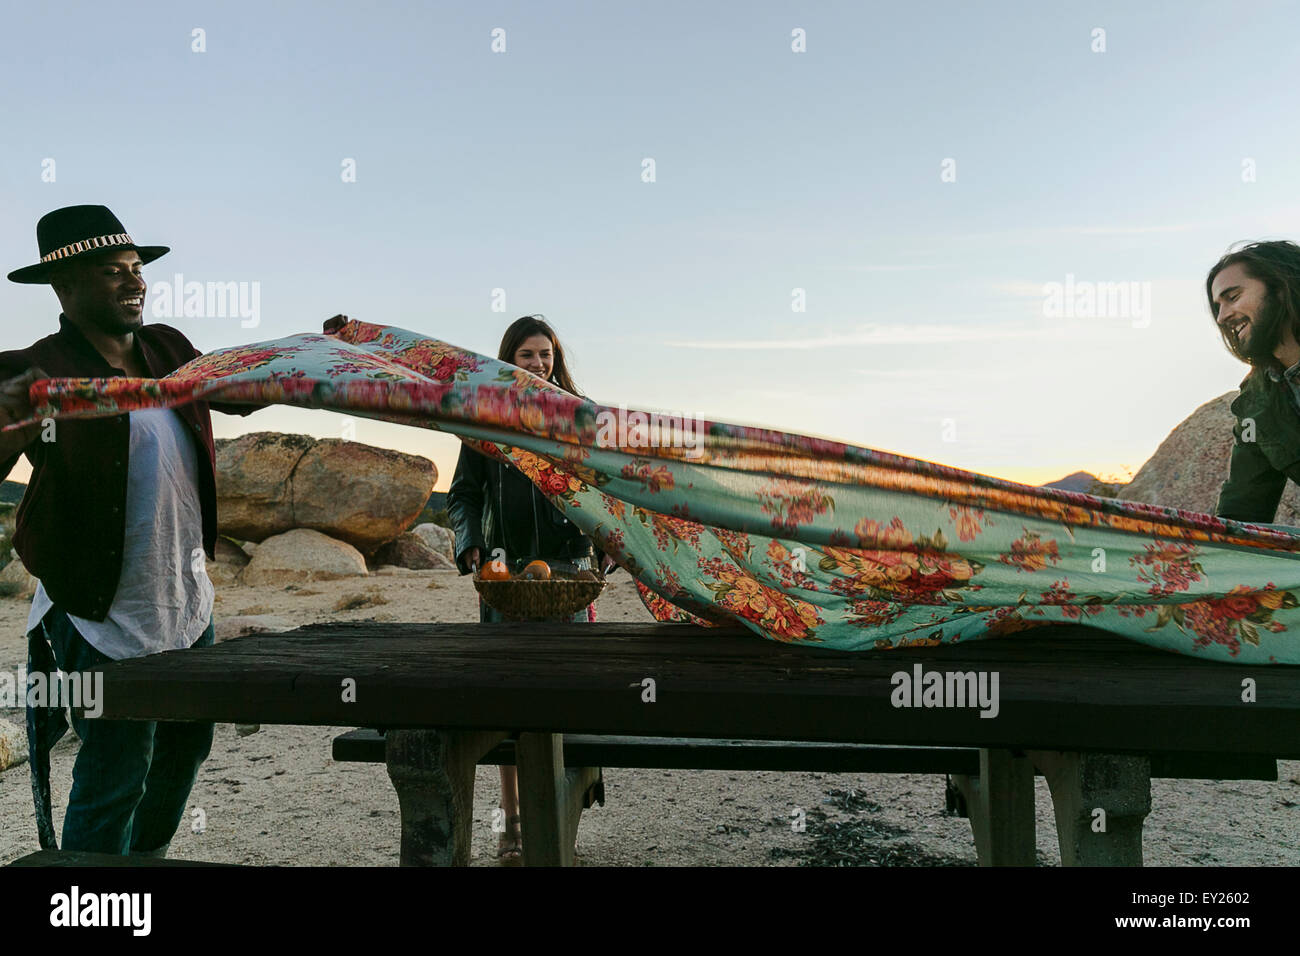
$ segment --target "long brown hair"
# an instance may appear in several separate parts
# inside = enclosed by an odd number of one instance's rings
[[[1248,276],[1264,283],[1266,290],[1264,314],[1254,317],[1261,325],[1252,331],[1248,347],[1245,352],[1229,331],[1219,326],[1219,331],[1226,347],[1233,356],[1250,365],[1279,364],[1272,354],[1284,329],[1289,327],[1300,343],[1300,245],[1288,240],[1252,242],[1237,251],[1228,251],[1211,269],[1206,280],[1206,292],[1212,317],[1218,327],[1218,309],[1213,301],[1212,285],[1217,274],[1231,265],[1240,263]]]
[[[515,354],[524,341],[535,335],[541,334],[550,340],[553,350],[553,363],[550,381],[571,394],[582,396],[572,379],[564,350],[555,332],[541,315],[527,315],[517,319],[508,327],[503,336],[498,355],[498,360],[515,365],[514,358]]]

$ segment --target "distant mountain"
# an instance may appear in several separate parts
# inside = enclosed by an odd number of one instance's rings
[[[1057,480],[1039,486],[1055,489],[1086,493],[1098,479],[1092,474],[1085,471],[1079,471]]]

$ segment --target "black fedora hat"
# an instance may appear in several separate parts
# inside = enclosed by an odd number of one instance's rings
[[[78,205],[57,209],[43,216],[36,225],[40,262],[9,273],[8,279],[16,283],[46,284],[59,265],[77,257],[107,250],[135,250],[145,264],[157,259],[169,251],[167,246],[139,246],[134,243],[119,220],[107,207],[100,205]]]

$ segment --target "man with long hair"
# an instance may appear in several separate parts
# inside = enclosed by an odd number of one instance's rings
[[[1236,419],[1228,479],[1223,483],[1215,510],[1216,516],[1253,523],[1272,523],[1288,478],[1300,482],[1300,245],[1283,240],[1253,243],[1223,256],[1210,271],[1205,284],[1210,309],[1228,351],[1252,367],[1230,407]]]

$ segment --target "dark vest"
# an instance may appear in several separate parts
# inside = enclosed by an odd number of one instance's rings
[[[13,545],[29,572],[40,579],[53,602],[73,615],[97,621],[105,619],[122,573],[130,425],[126,413],[109,417],[58,421],[50,443],[37,438],[25,450],[34,471],[17,513]],[[51,377],[114,377],[120,375],[67,318],[60,316],[60,330],[27,348],[0,353],[0,378],[11,378],[36,365]],[[208,404],[191,403],[175,408],[196,443],[204,550],[213,559],[216,533],[215,451]],[[180,331],[161,324],[144,325],[133,333],[139,353],[151,377],[163,377],[200,354]],[[18,459],[18,454],[0,463],[0,478],[8,476]]]

